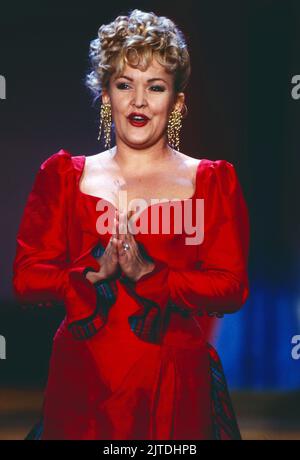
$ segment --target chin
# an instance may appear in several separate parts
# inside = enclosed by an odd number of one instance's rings
[[[138,149],[147,147],[151,145],[150,139],[147,137],[148,138],[144,138],[136,139],[138,138],[132,139],[128,139],[125,141],[130,147]]]

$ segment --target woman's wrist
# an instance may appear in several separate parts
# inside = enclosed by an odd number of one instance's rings
[[[145,275],[150,273],[154,270],[155,266],[156,265],[152,262],[148,264],[146,269],[142,270],[142,271],[138,276],[133,279],[134,282],[138,281],[141,278]]]
[[[100,270],[99,272],[89,271],[85,274],[86,280],[87,278],[89,282],[90,281],[93,285],[94,284],[101,281],[105,280],[107,278],[105,274]]]

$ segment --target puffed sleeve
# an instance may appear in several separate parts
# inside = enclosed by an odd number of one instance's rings
[[[13,265],[13,286],[16,299],[25,307],[30,305],[49,306],[56,304],[65,304],[68,325],[82,324],[83,330],[94,331],[102,325],[101,318],[97,317],[95,309],[96,301],[96,291],[93,285],[86,279],[85,274],[88,267],[96,272],[100,268],[99,264],[89,251],[74,262],[70,262],[68,247],[68,212],[70,194],[72,189],[74,171],[70,154],[63,149],[47,158],[41,165],[36,175],[32,189],[28,197],[17,235],[16,253]]]
[[[242,189],[234,165],[225,160],[217,160],[212,162],[204,181],[205,196],[204,207],[204,217],[207,221],[205,228],[208,234],[204,234],[203,249],[198,245],[199,262],[200,268],[195,270],[169,270],[168,283],[171,300],[178,306],[191,311],[199,310],[211,314],[217,314],[232,313],[240,309],[246,301],[249,295],[248,260],[250,237],[250,224],[248,211]]]
[[[141,299],[145,298],[155,302],[157,309],[162,311],[168,303],[193,314],[204,314],[221,316],[225,313],[233,313],[242,307],[249,295],[249,284],[247,270],[250,232],[248,210],[240,184],[233,164],[225,160],[212,161],[205,176],[203,185],[204,191],[204,208],[205,230],[204,241],[196,247],[199,269],[177,270],[170,268],[166,262],[157,260],[153,271],[143,276],[135,282],[130,283],[133,291]]]

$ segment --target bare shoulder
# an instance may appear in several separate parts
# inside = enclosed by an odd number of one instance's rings
[[[98,174],[107,173],[111,174],[115,167],[114,163],[112,161],[111,154],[112,153],[108,150],[102,152],[86,156],[85,163],[85,169],[86,173],[93,175]]]
[[[188,168],[192,174],[196,172],[198,166],[202,160],[202,159],[195,158],[187,155],[180,152],[177,152],[178,157],[180,161],[181,161],[183,166]]]
[[[104,161],[108,159],[108,155],[109,151],[104,151],[102,152],[86,156],[86,164],[91,165],[99,163],[99,161]]]
[[[188,165],[193,165],[198,164],[201,160],[202,159],[195,158],[178,151],[176,151],[176,153],[179,159],[180,159],[185,163]]]

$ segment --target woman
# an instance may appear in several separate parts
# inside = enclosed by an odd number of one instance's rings
[[[111,23],[100,27],[97,39],[91,42],[90,55],[93,68],[87,77],[87,84],[102,100],[99,138],[104,130],[107,151],[91,156],[73,156],[63,148],[44,161],[40,168],[26,206],[17,239],[17,249],[14,265],[14,285],[17,297],[24,304],[54,305],[62,302],[67,314],[55,334],[41,420],[25,439],[138,439],[159,440],[182,439],[241,439],[219,357],[206,338],[210,317],[236,312],[245,302],[249,293],[247,266],[249,239],[249,224],[246,203],[233,165],[225,160],[194,159],[179,151],[179,138],[186,86],[190,72],[189,54],[182,34],[170,19],[134,9],[129,16],[119,16]],[[110,147],[111,120],[115,126],[116,146]],[[160,231],[163,218],[170,224],[169,231]],[[180,232],[174,230],[175,220],[185,228]],[[164,199],[164,203],[152,202],[152,198]]]

